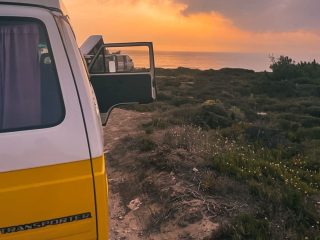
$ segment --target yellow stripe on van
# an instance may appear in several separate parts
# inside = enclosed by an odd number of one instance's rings
[[[96,239],[96,219],[93,181],[90,160],[84,160],[82,161],[50,166],[4,173],[0,173],[0,240],[47,240],[51,239],[72,240],[80,239],[85,240]],[[104,157],[93,159],[93,164],[96,187],[96,196],[98,204],[98,211],[104,213],[98,214],[98,218],[102,220],[102,226],[99,226],[99,235],[103,235],[107,236],[107,206],[106,181],[104,163]]]
[[[105,158],[103,157],[99,157],[101,158],[97,158],[93,159],[93,167],[94,171],[95,181],[96,189],[95,187],[96,193],[97,208],[98,214],[98,221],[99,225],[98,227],[99,233],[98,235],[100,240],[108,239],[109,224],[108,217],[109,219],[108,212],[108,188],[106,176]]]

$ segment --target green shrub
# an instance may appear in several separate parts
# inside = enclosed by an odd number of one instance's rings
[[[287,140],[280,130],[266,127],[262,126],[256,126],[252,125],[254,126],[248,126],[245,130],[245,135],[248,142],[253,143],[257,143],[261,144],[270,148],[274,148],[280,146],[289,144]]]
[[[264,219],[260,219],[254,216],[247,214],[243,214],[236,217],[230,224],[226,225],[222,225],[218,231],[218,232],[213,234],[213,239],[219,239],[246,240],[268,240],[272,238],[271,230],[268,221]]]
[[[169,87],[179,87],[181,83],[180,82],[180,81],[175,78],[167,78],[169,79],[162,80],[162,85]]]
[[[192,120],[193,125],[197,125],[207,129],[217,129],[229,127],[233,124],[232,119],[226,116],[222,116],[210,111],[202,110],[199,114],[194,116]]]
[[[166,101],[167,102],[171,105],[179,107],[179,106],[187,104],[193,103],[197,102],[195,100],[191,98],[181,97],[172,97],[172,98]]]
[[[167,121],[162,118],[158,117],[154,117],[150,122],[144,123],[143,122],[142,127],[144,130],[151,129],[164,129],[168,127],[169,125]]]
[[[314,127],[312,128],[302,128],[298,130],[298,136],[303,139],[320,139],[320,127]]]
[[[296,85],[292,82],[286,79],[281,79],[283,80],[275,81],[263,81],[257,84],[255,88],[256,92],[260,94],[265,94],[269,96],[269,97],[278,98],[286,98],[295,97],[297,96],[297,92]]]
[[[291,131],[295,131],[299,128],[299,124],[296,122],[291,121],[284,119],[279,119],[277,122],[277,124],[278,128],[279,128],[287,132]]]
[[[294,83],[299,84],[313,84],[314,82],[311,78],[307,77],[300,77],[298,78],[294,78],[293,81]]]
[[[292,79],[298,76],[302,76],[302,75],[301,71],[297,68],[295,63],[292,59],[287,56],[281,56],[277,59],[273,58],[271,58],[272,63],[270,66],[273,72],[272,76],[274,80]]]
[[[304,202],[302,193],[290,188],[288,188],[284,194],[283,201],[284,205],[293,210],[297,213],[300,214],[301,210],[302,212],[304,207]]]
[[[317,96],[315,97],[319,96],[318,86],[314,84],[296,84],[297,94],[298,96],[302,97]]]
[[[308,128],[318,126],[320,126],[320,118],[313,117],[309,116],[305,116],[301,117],[302,122],[301,120],[301,122],[303,127]]]
[[[136,144],[137,144],[137,147],[139,151],[144,152],[152,151],[152,150],[156,149],[157,145],[155,142],[148,138],[142,138],[138,140]]]
[[[221,116],[228,117],[229,115],[228,111],[227,111],[223,105],[224,104],[213,104],[211,105],[205,105],[202,107],[202,111],[205,112],[211,112]]]
[[[165,93],[159,92],[158,92],[157,96],[157,100],[160,101],[168,101],[172,99],[172,96],[169,95]]]
[[[138,112],[152,112],[156,110],[156,105],[154,104],[134,104],[132,105],[127,105],[119,107],[121,108],[121,109],[137,111]]]
[[[320,106],[312,106],[308,107],[307,109],[305,109],[304,113],[308,114],[314,117],[320,118]]]
[[[244,131],[245,133],[245,128],[244,124],[243,124],[236,123],[231,126],[220,130],[222,136],[228,139],[237,140],[241,140],[243,139]]]

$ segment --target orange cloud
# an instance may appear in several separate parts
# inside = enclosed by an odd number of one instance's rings
[[[243,30],[235,26],[230,19],[216,13],[211,12],[205,13],[195,13],[188,15],[181,14],[187,7],[185,4],[177,3],[172,0],[125,0],[121,1],[109,0],[97,0],[88,2],[84,0],[68,0],[66,3],[79,43],[83,42],[87,36],[94,34],[102,34],[107,42],[146,41],[153,41],[157,50],[182,51],[207,51],[230,52],[245,52],[286,53],[313,52],[317,49],[320,38],[319,34],[299,31],[293,32],[269,32],[261,33]]]

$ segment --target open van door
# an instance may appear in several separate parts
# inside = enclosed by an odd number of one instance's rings
[[[103,44],[97,53],[92,59],[88,67],[90,75],[90,80],[96,95],[100,113],[109,115],[109,114],[114,107],[125,104],[132,104],[137,103],[141,104],[150,103],[154,101],[156,97],[155,68],[153,46],[152,42],[135,42],[133,43],[113,43]],[[106,121],[103,122],[105,125]]]

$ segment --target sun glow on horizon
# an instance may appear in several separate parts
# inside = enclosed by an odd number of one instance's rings
[[[183,51],[206,52],[265,52],[269,53],[276,52],[299,52],[314,51],[314,49],[319,49],[320,34],[308,31],[280,32],[255,32],[241,29],[235,26],[231,20],[216,12],[202,13],[187,15],[181,13],[188,7],[183,4],[168,0],[161,1],[157,0],[125,0],[120,2],[113,0],[94,0],[89,3],[84,0],[66,0],[65,4],[68,8],[72,23],[80,44],[90,35],[97,34],[101,34],[107,42],[151,41],[153,41],[157,51]]]

